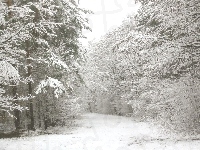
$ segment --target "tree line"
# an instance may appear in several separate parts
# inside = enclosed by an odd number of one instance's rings
[[[82,52],[84,49],[79,41],[79,38],[83,38],[82,31],[85,30],[90,30],[87,19],[83,17],[86,14],[90,13],[90,11],[79,8],[79,4],[74,0],[6,0],[0,2],[0,116],[1,116],[0,120],[4,125],[4,131],[16,130],[17,132],[23,129],[35,130],[41,128],[46,130],[48,126],[59,125],[63,125],[67,123],[67,119],[77,114],[80,108],[79,98],[72,92],[78,87],[82,80],[79,74],[80,65],[83,60]]]
[[[200,81],[200,35],[200,4],[198,0],[158,0],[154,1],[146,0],[138,0],[141,6],[136,14],[129,15],[123,22],[121,26],[111,31],[104,36],[97,42],[91,42],[87,54],[87,59],[85,67],[82,71],[84,75],[84,79],[87,85],[84,99],[87,101],[89,110],[93,112],[131,116],[144,120],[155,121],[176,132],[199,133],[200,111],[199,95]]]

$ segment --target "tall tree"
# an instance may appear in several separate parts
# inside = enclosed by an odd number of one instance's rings
[[[17,66],[14,67],[19,69],[19,74],[24,78],[21,78],[22,84],[27,84],[27,93],[20,90],[24,89],[21,84],[19,89],[13,89],[13,93],[17,91],[23,94],[28,94],[29,102],[25,102],[29,104],[29,112],[27,111],[30,119],[28,124],[29,124],[31,130],[34,130],[36,120],[34,120],[35,116],[35,105],[41,106],[34,100],[34,90],[38,84],[43,83],[44,80],[56,78],[65,82],[64,78],[68,78],[68,82],[73,83],[72,81],[78,79],[78,62],[81,58],[79,54],[80,44],[77,39],[83,36],[81,33],[84,28],[87,28],[87,20],[82,17],[83,14],[88,12],[79,8],[75,1],[49,1],[28,1],[30,0],[20,1],[16,0],[12,6],[6,7],[12,1],[6,1],[9,3],[4,3],[0,2],[0,6],[4,11],[0,11],[1,18],[0,22],[1,28],[0,32],[1,38],[0,40],[1,44],[1,53],[0,57],[4,60]],[[36,69],[42,69],[43,71],[39,79],[38,77],[40,70]],[[70,85],[64,83],[67,89],[70,89]],[[56,94],[57,90],[55,89],[50,91]],[[77,79],[73,78],[72,74],[77,75]],[[8,18],[10,13],[12,13],[12,17]],[[41,66],[43,68],[36,68],[37,66]],[[58,73],[54,72],[58,71]]]

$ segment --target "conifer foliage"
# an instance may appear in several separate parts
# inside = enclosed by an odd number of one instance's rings
[[[0,108],[1,114],[9,113],[9,116],[14,116],[15,128],[18,130],[22,128],[34,130],[41,127],[46,129],[49,125],[53,124],[53,121],[57,119],[55,116],[59,116],[59,112],[56,112],[55,104],[60,103],[59,105],[65,104],[70,98],[70,92],[75,83],[74,79],[63,80],[72,74],[79,77],[77,65],[81,59],[81,54],[79,53],[81,46],[78,39],[83,37],[82,32],[83,29],[90,29],[87,25],[87,19],[82,17],[85,14],[90,12],[80,8],[75,0],[22,0],[6,0],[0,2],[0,72]],[[59,97],[65,97],[65,100],[58,100]],[[70,114],[70,111],[66,109],[65,111]],[[71,105],[72,109],[76,105]],[[54,114],[54,117],[50,115]]]

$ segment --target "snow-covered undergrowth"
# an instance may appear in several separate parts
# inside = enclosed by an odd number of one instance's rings
[[[200,141],[196,139],[192,140],[188,140],[184,139],[180,140],[176,140],[167,135],[164,135],[159,128],[144,122],[136,122],[131,119],[126,117],[106,115],[96,114],[86,114],[81,117],[81,119],[77,120],[78,126],[76,129],[70,131],[64,127],[58,130],[63,130],[63,134],[59,133],[60,134],[43,135],[31,137],[16,138],[8,139],[0,139],[0,150],[162,150],[198,150],[200,146]]]

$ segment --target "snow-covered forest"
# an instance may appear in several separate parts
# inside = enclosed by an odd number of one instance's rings
[[[85,70],[86,85],[89,87],[85,98],[90,102],[91,109],[96,112],[123,115],[131,115],[138,118],[146,120],[155,120],[167,127],[172,129],[178,132],[182,131],[187,132],[200,133],[200,115],[200,91],[200,52],[200,4],[198,0],[192,0],[188,1],[180,0],[157,0],[156,2],[146,1],[141,1],[142,5],[138,10],[137,14],[128,16],[121,26],[105,35],[99,42],[95,43],[91,42],[86,61]]]
[[[80,39],[85,37],[83,33],[86,29],[92,33],[87,16],[93,11],[79,7],[79,0],[0,0],[0,139],[0,150],[11,150],[7,148],[9,141],[2,138],[21,137],[35,137],[45,138],[39,135],[54,134],[60,134],[82,125],[81,121],[86,130],[90,132],[87,128],[95,128],[95,124],[100,132],[112,130],[104,127],[101,121],[103,115],[107,116],[116,121],[117,115],[123,124],[111,132],[112,136],[107,141],[117,138],[120,142],[121,136],[135,136],[135,140],[146,140],[133,135],[137,133],[121,134],[127,133],[135,128],[131,121],[148,123],[159,127],[165,135],[173,133],[176,138],[187,134],[188,139],[192,136],[200,146],[200,139],[198,139],[200,131],[200,37],[200,0],[136,0],[135,3],[139,3],[140,7],[137,12],[127,16],[120,26],[108,32],[97,41],[89,41],[88,47],[83,46]],[[76,136],[80,138],[87,138],[87,132],[76,129],[79,134],[73,133],[69,137],[66,133],[65,138],[69,140]],[[91,149],[109,149],[109,143],[102,148],[96,147],[90,143]],[[124,140],[130,140],[127,146],[134,145],[134,139],[124,138]],[[91,113],[95,122],[85,126],[86,122],[91,120]],[[137,124],[140,134],[144,128]],[[151,126],[143,125],[151,132]],[[112,147],[114,149],[125,149],[123,141],[123,148]],[[84,113],[89,113],[84,121]],[[100,137],[94,140],[104,139],[104,135]],[[87,149],[74,147],[75,150]],[[99,119],[103,128],[99,128]],[[122,133],[115,135],[118,129]],[[150,134],[145,132],[144,136],[151,136]],[[197,149],[194,145],[191,149]],[[59,128],[60,132],[56,133]]]
[[[77,114],[80,108],[77,95],[75,93],[76,87],[78,87],[82,80],[79,74],[80,65],[83,60],[82,49],[80,42],[77,40],[82,37],[82,29],[89,29],[87,23],[87,19],[82,17],[84,13],[89,13],[89,11],[79,8],[77,3],[73,1],[42,0],[42,1],[37,0],[33,1],[25,0],[26,1],[16,0],[7,0],[0,3],[0,41],[1,45],[0,62],[1,63],[0,70],[1,95],[0,106],[1,114],[3,123],[6,128],[5,130],[12,130],[15,128],[17,131],[23,129],[35,130],[41,128],[45,130],[50,126],[55,125],[66,125],[67,119]]]

